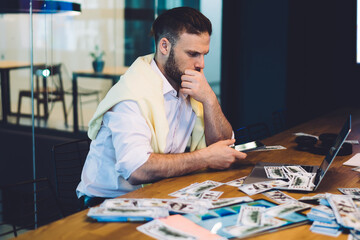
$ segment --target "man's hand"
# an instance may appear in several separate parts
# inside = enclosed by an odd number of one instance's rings
[[[184,75],[182,75],[181,80],[182,80],[181,87],[180,91],[184,94],[188,94],[189,95],[196,100],[204,104],[209,100],[216,98],[215,94],[208,83],[203,72],[203,70],[198,71],[194,70],[186,69]]]
[[[205,156],[204,157],[206,161],[209,168],[218,169],[225,169],[230,167],[235,161],[245,159],[247,155],[247,154],[238,151],[230,147],[229,146],[235,143],[235,139],[231,139],[227,140],[223,140],[215,143],[211,145],[204,149],[200,150]]]

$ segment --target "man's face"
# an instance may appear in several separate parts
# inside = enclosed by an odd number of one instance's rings
[[[182,84],[181,83],[181,76],[184,75],[185,70],[188,69],[200,71],[205,67],[204,62],[204,56],[209,52],[210,38],[209,33],[203,33],[200,35],[184,33],[180,35],[180,36],[175,46],[172,46],[167,60],[164,67],[165,74],[178,85]]]

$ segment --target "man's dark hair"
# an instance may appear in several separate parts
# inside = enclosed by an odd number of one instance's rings
[[[206,32],[211,36],[212,30],[212,26],[210,20],[200,12],[198,10],[188,7],[179,7],[168,10],[157,17],[152,26],[151,33],[154,37],[156,46],[159,40],[164,37],[167,38],[172,45],[175,45],[181,34],[185,32],[191,34],[195,34],[199,35]]]

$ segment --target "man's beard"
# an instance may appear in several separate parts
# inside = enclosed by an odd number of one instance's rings
[[[185,74],[179,69],[179,68],[177,63],[175,59],[175,55],[173,49],[171,49],[170,52],[169,56],[165,64],[164,70],[166,75],[170,78],[181,87],[181,76]]]

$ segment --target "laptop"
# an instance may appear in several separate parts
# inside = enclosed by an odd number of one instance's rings
[[[300,165],[303,169],[310,173],[315,173],[314,182],[313,181],[314,186],[306,190],[302,189],[298,191],[309,191],[311,192],[316,190],[320,184],[326,173],[350,132],[351,130],[351,114],[349,116],[344,124],[333,145],[329,150],[327,154],[323,160],[320,166]],[[264,168],[264,166],[290,166],[299,165],[295,164],[286,164],[266,162],[258,162],[254,167],[252,171],[246,179],[245,178],[244,184],[249,184],[273,180],[268,178]],[[290,190],[297,190],[295,189],[287,189]]]

